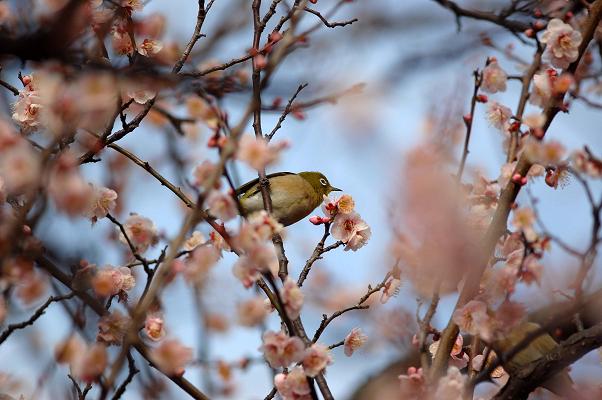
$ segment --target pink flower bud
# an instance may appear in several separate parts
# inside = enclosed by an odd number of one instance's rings
[[[465,114],[463,117],[464,122],[468,125],[469,124],[472,122],[472,115],[470,114]]]
[[[520,184],[522,179],[522,178],[521,174],[517,173],[512,176],[512,182],[517,183],[515,184]]]
[[[487,103],[488,99],[488,97],[486,95],[480,94],[476,96],[476,101],[482,103]]]

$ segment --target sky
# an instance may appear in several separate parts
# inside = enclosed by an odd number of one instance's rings
[[[453,17],[433,2],[417,0],[402,2],[382,0],[381,7],[389,7],[392,14],[423,14],[440,23],[423,27],[394,29],[379,36],[374,34],[375,27],[362,25],[362,18],[370,2],[351,4],[336,19],[358,16],[360,21],[349,28],[322,29],[320,47],[308,58],[306,48],[293,55],[275,74],[273,91],[267,95],[281,94],[286,99],[302,81],[311,84],[299,98],[307,99],[362,82],[366,84],[366,94],[308,111],[304,121],[288,117],[275,140],[288,139],[292,145],[279,162],[267,172],[321,170],[335,186],[354,196],[357,210],[373,229],[369,245],[356,252],[333,251],[316,266],[328,270],[337,282],[360,287],[379,282],[391,265],[387,252],[391,237],[390,204],[398,199],[406,184],[400,179],[404,155],[420,141],[427,113],[449,101],[462,101],[461,110],[467,111],[472,69],[482,65],[487,56],[496,55],[505,69],[511,73],[518,73],[516,65],[491,49],[480,46],[466,54],[405,70],[393,85],[382,78],[394,71],[399,56],[425,55],[467,37],[457,33]],[[555,191],[539,181],[529,187],[540,200],[539,210],[549,229],[577,247],[582,248],[589,232],[587,204],[581,187],[574,183]],[[172,237],[180,228],[182,213],[176,198],[156,181],[147,178],[143,170],[134,169],[135,189],[123,194],[127,199],[124,212],[135,212],[151,218],[167,237]],[[334,352],[334,364],[328,370],[328,381],[337,398],[345,399],[369,375],[399,356],[400,350],[382,347],[349,359],[338,348]],[[98,241],[112,226],[105,219],[91,229],[88,221],[54,218],[40,227],[41,235],[56,243],[76,238],[80,245],[91,248],[97,264],[120,263],[122,252],[98,246]],[[589,142],[591,149],[602,149],[601,116],[575,102],[570,115],[558,115],[549,132],[549,137],[559,139],[571,150]],[[177,280],[164,293],[168,327],[186,344],[196,348],[199,333],[192,293],[184,281]],[[484,119],[484,107],[480,107],[475,118],[468,167],[481,169],[493,180],[504,160],[500,151],[501,137]],[[210,336],[210,357],[233,360],[246,355],[258,358],[259,330],[239,328]],[[226,255],[218,267],[205,297],[210,305],[220,305],[226,313],[233,313],[236,302],[253,294],[243,289],[230,272],[235,257]],[[197,2],[188,0],[154,1],[146,4],[144,13],[163,12],[167,17],[167,36],[186,42],[194,26]],[[145,124],[120,143],[157,167],[165,176],[175,178],[174,172],[161,162],[164,150],[164,132]],[[292,271],[296,275],[322,234],[322,228],[303,221],[286,229],[285,244]],[[236,374],[237,391],[233,399],[262,399],[271,390],[271,377],[266,367],[260,364],[246,372]],[[41,343],[54,343],[70,331],[69,322],[55,306],[30,331],[42,333]],[[555,272],[544,287],[564,287],[576,264],[555,249],[545,260]],[[0,351],[0,360],[18,360],[11,373],[27,376],[34,360],[23,359],[18,340],[11,340]],[[242,55],[251,44],[232,39],[213,53],[214,58],[223,61]],[[325,336],[325,343],[334,343],[342,339],[358,320],[350,316],[332,325],[332,334]],[[417,296],[405,281],[400,294],[388,306],[404,306],[414,311]],[[537,288],[517,293],[518,298],[532,307],[552,299]],[[520,85],[512,80],[508,92],[493,96],[498,101],[515,109]],[[228,1],[217,0],[207,19],[207,35],[219,25],[218,16]],[[185,146],[188,156],[200,160],[209,155],[203,144],[208,135],[205,130],[205,139]],[[434,324],[443,326],[455,300],[452,296],[443,300]],[[89,179],[101,182],[105,178],[99,166],[89,164],[84,170]],[[234,121],[246,100],[246,94],[227,103]],[[318,325],[321,312],[317,309],[303,319],[311,333]],[[243,166],[237,166],[242,182],[255,177],[255,172]],[[199,369],[191,368],[184,375],[194,383],[201,382]],[[278,116],[266,114],[263,126],[272,128]],[[486,25],[466,23],[463,28],[476,33]],[[518,48],[516,53],[528,59],[531,48]],[[173,399],[187,398],[178,388],[172,388]],[[270,329],[278,329],[278,321],[272,317],[269,322]],[[54,378],[56,383],[67,378],[60,371]],[[500,38],[502,44],[515,42],[510,36]],[[583,372],[593,362],[591,357],[584,361]],[[518,202],[527,203],[528,199],[522,194]],[[123,398],[136,399],[134,391]],[[593,186],[598,194],[602,185]],[[157,247],[149,256],[159,253]]]

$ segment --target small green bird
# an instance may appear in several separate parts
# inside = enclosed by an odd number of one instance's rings
[[[324,175],[318,172],[301,172],[297,174],[289,172],[279,172],[267,175],[272,203],[272,215],[285,226],[293,224],[304,218],[323,202],[323,197],[333,191],[340,191],[342,190],[332,186]],[[263,199],[258,178],[240,186],[235,192],[245,213],[250,214],[264,209]]]

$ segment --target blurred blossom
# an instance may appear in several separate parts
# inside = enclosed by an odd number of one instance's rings
[[[113,190],[108,188],[91,184],[92,190],[92,194],[89,199],[88,205],[85,214],[89,218],[94,222],[105,217],[106,215],[114,210],[116,206],[116,201],[118,197],[117,193]]]
[[[490,124],[494,127],[502,131],[506,131],[511,117],[512,117],[512,111],[507,107],[497,102],[493,101],[489,103],[487,111],[487,119]]]
[[[470,358],[463,350],[463,336],[459,334],[450,353],[449,365],[451,365],[461,369],[465,368]],[[434,357],[438,349],[440,342],[441,341],[437,340],[432,343],[429,347],[429,351],[432,357]]]
[[[261,170],[274,163],[279,159],[281,151],[288,147],[288,142],[284,141],[280,141],[276,143],[269,143],[263,138],[256,138],[250,135],[243,135],[240,139],[237,154],[237,158],[256,170]]]
[[[124,316],[118,309],[109,314],[101,317],[98,326],[97,341],[102,342],[108,345],[119,345],[121,344],[126,333],[130,326],[130,319],[128,316]]]
[[[51,170],[47,189],[49,195],[53,200],[57,208],[70,216],[75,216],[84,215],[94,194],[93,189],[83,178],[79,169],[79,164],[75,155],[70,152],[64,152],[59,157]]]
[[[40,178],[41,168],[40,160],[36,151],[24,139],[18,139],[13,145],[6,147],[0,149],[0,175],[3,179],[5,189],[8,194],[18,194],[31,189],[37,184]]]
[[[253,213],[249,216],[241,228],[239,234],[235,239],[238,246],[245,251],[250,252],[256,247],[271,239],[276,233],[281,233],[283,229],[283,225],[281,224],[264,210]]]
[[[142,216],[135,213],[131,213],[123,225],[125,231],[132,244],[138,252],[143,253],[151,246],[156,244],[158,241],[158,231],[153,221],[148,218]],[[128,244],[124,235],[119,230],[119,240],[126,245]]]
[[[579,47],[581,43],[582,39],[581,33],[570,25],[555,17],[549,22],[546,30],[541,37],[541,42],[546,44],[544,57],[550,61],[552,65],[558,68],[567,68],[573,62],[577,60]]]
[[[48,283],[46,277],[38,273],[33,273],[33,272],[26,275],[22,279],[18,281],[15,293],[18,298],[26,305],[32,304],[45,294],[48,288]]]
[[[473,335],[478,335],[483,339],[489,342],[492,338],[494,328],[492,319],[488,313],[488,307],[486,303],[476,300],[472,300],[454,311],[452,318],[454,322],[458,325],[461,331]]]
[[[199,285],[204,282],[210,270],[218,261],[220,257],[219,251],[213,246],[209,245],[205,246],[201,246],[194,249],[186,259],[184,273],[187,282],[194,285]]]
[[[545,72],[534,74],[533,81],[532,90],[530,94],[528,99],[531,104],[544,108],[549,101],[552,95],[552,88],[549,74]]]
[[[90,383],[96,380],[104,371],[107,365],[107,357],[106,348],[103,344],[97,343],[89,345],[85,345],[82,351],[75,353],[73,358],[69,361],[72,375],[77,379]]]
[[[346,244],[345,250],[351,250],[356,251],[367,243],[371,236],[371,229],[367,223],[362,219],[358,213],[354,212],[342,213],[336,215],[332,224],[331,231],[332,236],[337,240],[341,241]]]
[[[207,190],[211,189],[209,186],[214,177],[217,173],[217,165],[207,160],[206,160],[194,168],[193,173],[194,180],[193,182],[195,186],[202,189]],[[219,179],[215,179],[213,186],[214,189],[219,189],[221,183]]]
[[[246,300],[238,304],[237,309],[238,321],[242,326],[251,327],[261,324],[265,319],[269,312],[269,309],[265,306],[264,298],[258,296],[251,299]]]
[[[226,222],[234,218],[238,215],[238,209],[235,201],[231,195],[223,193],[218,190],[212,190],[207,197],[205,201],[206,205],[209,209],[210,214]]]
[[[291,364],[303,360],[305,347],[302,340],[296,336],[290,337],[285,333],[281,331],[277,332],[267,331],[263,335],[263,343],[259,350],[262,351],[265,358],[272,368],[287,367]]]
[[[233,268],[233,273],[243,284],[247,288],[251,287],[256,280],[258,279],[262,272],[277,272],[278,264],[274,248],[274,246],[270,244],[263,244],[261,245],[257,245],[252,248],[247,250],[243,255],[239,257]]]
[[[219,123],[218,115],[216,115],[216,111],[204,100],[199,97],[193,96],[186,98],[186,104],[188,113],[191,118],[199,119],[205,123],[208,127],[213,128],[217,127]]]
[[[299,316],[304,300],[304,296],[301,290],[293,279],[289,275],[283,285],[282,294],[282,300],[287,314],[291,319],[295,319]]]
[[[193,250],[202,244],[206,243],[206,239],[204,235],[199,231],[194,231],[190,237],[184,242],[183,249],[186,251],[191,251]]]
[[[161,313],[153,313],[146,316],[144,331],[149,338],[154,341],[158,341],[162,339],[166,335],[164,324],[165,324],[163,316]]]
[[[322,371],[333,361],[329,350],[327,346],[318,343],[314,343],[309,347],[305,351],[303,357],[302,364],[304,369],[307,376],[314,377],[318,375]]]
[[[399,375],[400,387],[400,398],[410,400],[421,400],[425,398],[427,393],[426,380],[422,368],[409,367],[406,374]]]
[[[457,183],[444,168],[447,159],[443,149],[438,149],[435,144],[424,144],[413,149],[407,156],[402,171],[402,176],[404,189],[400,194],[401,223],[392,245],[393,259],[399,259],[401,268],[401,276],[408,279],[420,295],[430,297],[435,287],[439,285],[442,293],[455,291],[466,270],[481,263],[480,234],[467,217],[465,206],[465,195]]]
[[[506,90],[507,75],[505,71],[500,67],[496,59],[492,58],[487,66],[483,70],[482,74],[483,74],[482,88],[484,92],[493,93],[502,92]]]
[[[534,140],[528,140],[524,147],[524,151],[531,162],[540,164],[546,166],[554,166],[561,163],[565,155],[565,147],[558,140],[548,140],[544,141]]]
[[[150,351],[150,358],[162,372],[169,376],[179,376],[183,375],[185,366],[192,361],[193,355],[193,351],[192,349],[181,344],[178,339],[166,339]]]
[[[535,215],[532,209],[527,207],[522,207],[513,211],[512,225],[516,228],[522,231],[527,241],[531,242],[536,240],[538,236],[535,231],[533,226],[535,222]]]
[[[286,374],[281,372],[274,377],[274,384],[277,389],[279,394],[282,396],[283,400],[311,400],[310,388],[309,387],[305,372],[301,366],[295,366]]]
[[[354,352],[358,349],[364,345],[368,338],[361,330],[360,328],[353,328],[349,334],[346,337],[344,341],[344,354],[350,358]]]
[[[439,380],[438,384],[434,393],[433,398],[439,400],[458,400],[463,398],[465,383],[466,385],[467,376],[463,375],[458,368],[454,366],[450,366],[447,371],[447,374]]]
[[[160,13],[155,12],[145,16],[139,19],[135,22],[135,31],[137,35],[154,38],[158,38],[163,36],[165,30],[166,20],[166,16]]]
[[[398,294],[401,283],[400,279],[393,276],[389,276],[386,281],[382,291],[380,300],[382,304],[387,303],[390,298]]]
[[[593,157],[589,152],[579,150],[572,153],[571,159],[573,165],[577,171],[584,173],[594,178],[602,178],[602,161]]]
[[[126,267],[114,267],[110,265],[105,266],[105,267],[98,269],[92,280],[92,286],[97,295],[104,297],[120,294],[121,295],[130,290],[135,286],[135,280],[131,273],[130,269]]]

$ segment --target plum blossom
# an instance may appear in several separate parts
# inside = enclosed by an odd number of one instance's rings
[[[442,377],[439,381],[433,397],[438,400],[458,400],[463,398],[464,389],[467,377],[461,373],[459,369],[454,366],[449,366],[446,376]]]
[[[493,101],[488,105],[487,115],[487,119],[492,126],[500,130],[506,130],[510,120],[512,116],[512,111],[507,107],[497,102]]]
[[[194,231],[190,237],[184,242],[183,249],[186,251],[191,251],[193,250],[202,244],[206,242],[206,239],[204,235],[199,231]]]
[[[542,43],[546,43],[546,49],[544,55],[550,62],[554,66],[558,68],[567,68],[573,62],[577,60],[579,47],[582,41],[582,37],[581,33],[570,25],[555,17],[549,22],[546,30],[540,39]]]
[[[105,187],[92,185],[92,194],[90,197],[85,215],[94,222],[105,217],[109,213],[115,209],[116,203],[118,196],[115,191]]]
[[[248,289],[258,279],[262,272],[274,272],[278,267],[274,246],[262,244],[249,249],[238,259],[233,268],[233,273],[243,284]]]
[[[463,350],[463,336],[459,334],[457,337],[455,342],[450,353],[450,357],[449,364],[457,367],[462,370],[467,365],[469,360],[469,356]],[[440,342],[441,341],[437,340],[432,343],[429,347],[429,353],[434,357],[437,352]]]
[[[129,239],[138,252],[143,253],[151,246],[158,242],[158,231],[153,221],[148,218],[142,216],[135,213],[131,213],[123,225],[126,233]],[[127,244],[127,240],[124,235],[120,232],[119,238],[122,243]]]
[[[294,280],[289,276],[285,281],[283,285],[282,294],[282,300],[287,314],[291,319],[295,319],[299,316],[304,300],[304,296],[301,290]]]
[[[277,161],[280,155],[280,152],[288,147],[288,142],[283,141],[273,144],[268,142],[262,138],[257,139],[249,135],[244,135],[239,142],[239,147],[237,153],[237,158],[256,170],[261,170]]]
[[[246,300],[240,303],[237,308],[238,321],[242,326],[251,327],[258,325],[264,321],[269,312],[269,310],[266,306],[263,298],[258,296],[251,299]]]
[[[526,143],[524,151],[532,162],[547,166],[552,165],[557,165],[561,163],[565,154],[565,147],[557,140],[542,141],[534,140],[530,140]]]
[[[303,360],[305,347],[302,340],[296,336],[290,337],[282,331],[279,332],[267,331],[263,335],[263,343],[259,350],[263,352],[265,358],[272,368],[287,367],[293,363]]]
[[[200,164],[195,167],[192,173],[194,178],[193,184],[198,188],[202,188],[206,190],[210,189],[209,185],[214,176],[218,173],[217,169],[217,165],[207,160],[205,160]],[[221,183],[219,179],[216,179],[212,187],[218,189]]]
[[[361,330],[360,328],[353,328],[349,334],[348,334],[344,340],[344,354],[350,358],[354,352],[354,351],[358,349],[364,345],[368,338]]]
[[[159,41],[152,39],[144,39],[143,43],[139,45],[138,52],[142,55],[148,57],[155,55],[160,52],[163,48],[163,44]]]
[[[459,326],[460,330],[469,334],[482,336],[480,337],[488,342],[492,338],[494,326],[492,318],[489,316],[487,304],[478,300],[471,300],[463,306],[454,311],[452,318],[455,323]]]
[[[86,382],[92,382],[102,375],[107,365],[107,358],[106,347],[99,343],[95,343],[88,347],[87,347],[83,354],[75,359],[71,366],[73,376]]]
[[[215,247],[211,245],[206,246],[200,246],[194,249],[185,261],[184,275],[186,278],[187,282],[197,285],[203,284],[211,268],[219,261],[220,253]]]
[[[506,90],[507,75],[505,71],[501,68],[495,58],[491,58],[489,63],[483,70],[483,79],[481,87],[485,92],[492,93],[502,92]]]
[[[348,194],[344,194],[339,197],[332,199],[328,196],[324,196],[324,200],[322,204],[322,209],[325,215],[330,217],[334,217],[338,213],[348,214],[353,212],[355,207],[355,203],[352,197]]]
[[[184,372],[184,367],[193,359],[193,351],[192,349],[181,344],[179,340],[175,339],[166,339],[160,343],[158,347],[154,348],[150,351],[150,358],[162,372],[169,376],[181,376]]]
[[[105,343],[108,345],[114,344],[115,345],[120,345],[130,325],[130,318],[122,314],[118,309],[107,315],[102,317],[99,322],[98,327],[99,331],[97,335],[97,341]]]
[[[165,323],[162,313],[153,313],[146,316],[144,331],[147,337],[154,341],[158,341],[162,339],[166,334],[164,325]]]
[[[225,222],[226,222],[234,218],[238,215],[238,211],[236,203],[232,196],[221,192],[217,190],[212,190],[209,194],[206,199],[206,205],[209,209],[209,213]]]
[[[246,251],[252,251],[254,247],[260,245],[266,241],[271,239],[276,233],[281,233],[283,229],[283,225],[281,224],[264,210],[253,213],[249,217],[248,215],[247,221],[242,227],[236,239],[236,241],[240,248]]]
[[[400,387],[400,398],[411,400],[421,400],[425,398],[427,392],[426,381],[422,368],[409,367],[406,374],[399,375]]]
[[[289,370],[288,374],[282,373],[277,374],[274,379],[274,384],[277,389],[279,394],[282,396],[283,400],[309,400],[312,398],[304,369],[300,366],[296,366]]]
[[[303,367],[307,376],[313,377],[317,376],[320,372],[326,368],[326,366],[332,363],[332,358],[329,350],[327,346],[317,343],[315,343],[308,347],[305,351],[302,362]]]
[[[68,152],[62,154],[51,171],[48,186],[48,193],[55,203],[57,208],[71,216],[82,215],[86,213],[90,200],[93,195],[93,189],[83,178],[78,168],[77,160],[74,154]]]
[[[387,303],[390,298],[394,296],[399,292],[399,288],[401,285],[401,280],[397,277],[390,275],[386,281],[382,291],[380,300],[382,304]]]
[[[602,178],[602,161],[596,158],[588,151],[579,150],[574,152],[571,156],[571,160],[574,167],[578,171],[586,174],[593,178]]]
[[[334,238],[341,241],[346,244],[345,250],[351,250],[356,251],[367,243],[371,236],[371,229],[367,223],[361,218],[359,214],[355,212],[345,214],[341,213],[336,216],[332,225],[331,233]]]
[[[538,73],[533,76],[533,83],[532,90],[529,97],[529,102],[534,105],[544,108],[547,104],[552,96],[552,88],[551,79],[547,71],[542,73]]]
[[[19,139],[16,144],[4,149],[0,153],[0,175],[3,179],[7,194],[19,194],[32,188],[37,182],[39,178],[41,170],[40,160],[38,155],[26,141]]]
[[[530,242],[536,241],[538,236],[533,227],[535,220],[535,215],[532,209],[527,207],[523,207],[513,211],[513,215],[512,224],[515,228],[522,230],[526,238]]]
[[[92,287],[97,294],[102,297],[105,297],[124,293],[132,289],[135,285],[135,279],[131,273],[130,269],[126,267],[115,267],[108,265],[98,270],[92,279]]]

